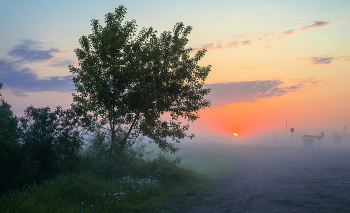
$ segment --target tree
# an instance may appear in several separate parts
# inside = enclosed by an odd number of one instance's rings
[[[148,137],[164,151],[176,152],[178,150],[171,144],[166,141],[167,136],[178,142],[185,137],[194,137],[185,133],[190,126],[181,124],[180,117],[194,122],[199,117],[198,110],[210,106],[209,101],[202,98],[209,93],[210,89],[203,89],[204,82],[211,69],[211,65],[202,67],[197,64],[207,50],[199,50],[194,56],[190,57],[191,48],[185,48],[188,41],[187,37],[192,30],[190,26],[185,27],[182,23],[177,23],[172,32],[164,32],[158,37],[154,28],[142,29],[136,36],[136,20],[122,24],[127,9],[122,6],[114,10],[116,12],[106,14],[105,19],[106,26],[102,27],[98,20],[92,20],[92,34],[80,37],[81,48],[75,49],[80,68],[69,66],[70,72],[74,75],[73,80],[75,84],[77,93],[73,93],[73,100],[87,109],[100,119],[101,125],[108,124],[111,136],[110,156],[117,146],[122,150],[131,144],[133,140],[141,134]],[[170,114],[171,119],[167,120],[161,117],[166,113]]]
[[[1,92],[0,95],[0,141],[17,141],[19,136],[17,126],[18,121],[16,117],[14,116],[10,106],[2,97]],[[0,89],[1,89],[3,85],[1,82],[0,85]]]
[[[20,141],[21,135],[22,135],[20,130],[18,127],[18,120],[16,116],[14,116],[10,105],[4,100],[0,93],[0,194],[18,189],[28,183],[33,176],[35,172],[36,166],[35,162],[31,160],[29,156],[22,147]],[[0,90],[3,84],[0,82]]]
[[[59,105],[53,113],[49,107],[35,108],[32,105],[25,110],[25,115],[19,120],[21,121],[20,126],[23,132],[22,141],[23,139],[23,147],[28,153],[31,159],[38,162],[38,173],[36,179],[40,181],[45,180],[56,174],[73,172],[77,170],[79,165],[79,152],[83,144],[82,129],[79,127],[84,127],[82,120],[89,118],[83,111],[73,105],[72,109],[63,110]]]

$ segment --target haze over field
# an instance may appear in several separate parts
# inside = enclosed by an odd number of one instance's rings
[[[213,91],[205,98],[212,101],[212,107],[199,112],[202,117],[190,126],[190,131],[197,134],[196,140],[238,142],[242,142],[266,135],[280,134],[280,142],[288,144],[290,127],[295,127],[295,138],[305,134],[319,134],[323,131],[327,137],[336,132],[344,133],[344,126],[350,126],[350,101],[349,97],[350,85],[350,44],[348,40],[350,33],[350,2],[345,0],[279,1],[178,1],[174,2],[156,1],[106,1],[97,2],[75,1],[62,1],[53,3],[48,1],[7,1],[1,3],[0,16],[2,31],[0,35],[0,81],[5,85],[1,92],[5,99],[11,106],[17,116],[22,116],[24,109],[30,105],[37,107],[49,106],[53,109],[58,105],[68,108],[72,102],[71,93],[75,90],[67,65],[72,64],[77,67],[77,59],[73,49],[80,47],[78,38],[91,33],[90,19],[104,20],[104,14],[111,12],[121,4],[127,8],[126,20],[135,19],[139,27],[152,27],[160,32],[172,30],[175,23],[180,22],[193,27],[188,44],[195,51],[204,48],[208,50],[205,57],[200,61],[200,66],[213,65],[205,86]],[[234,132],[238,133],[238,137],[231,136]],[[271,142],[271,135],[266,140]],[[286,119],[288,125],[286,134]]]

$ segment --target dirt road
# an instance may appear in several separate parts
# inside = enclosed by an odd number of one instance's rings
[[[200,202],[190,209],[183,209],[183,212],[194,213],[198,213],[251,212],[350,212],[350,149],[315,148],[311,149],[280,147],[239,147],[232,151],[232,160],[236,166],[232,170],[232,177],[221,182],[219,186],[214,189],[213,194],[204,198]]]

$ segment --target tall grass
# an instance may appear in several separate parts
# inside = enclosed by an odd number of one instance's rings
[[[199,183],[200,178],[191,170],[180,166],[180,158],[173,159],[161,153],[154,159],[145,159],[140,156],[140,149],[139,152],[133,152],[115,155],[110,160],[102,154],[90,153],[86,153],[82,158],[81,172],[76,174],[64,175],[56,177],[39,185],[33,184],[21,191],[17,191],[3,196],[0,201],[0,212],[12,213],[21,212],[35,213],[60,212],[150,212],[164,211],[167,212],[166,200],[170,197],[189,195],[194,195],[194,189]]]
[[[145,210],[155,206],[159,203],[161,197],[166,195],[164,189],[156,179],[140,179],[129,176],[107,180],[103,179],[91,174],[78,174],[58,177],[54,180],[46,182],[39,186],[35,184],[31,185],[28,189],[14,193],[2,198],[0,208],[2,212],[38,212],[92,212],[131,212]]]
[[[33,184],[22,190],[3,195],[0,201],[0,213],[17,213],[77,212],[170,212],[174,211],[181,212],[183,205],[191,205],[213,192],[222,179],[231,175],[226,173],[235,166],[231,159],[231,150],[220,148],[217,144],[209,146],[203,144],[193,145],[182,145],[178,153],[172,157],[163,153],[156,154],[145,149],[147,145],[141,143],[121,153],[116,153],[109,157],[105,150],[106,146],[101,140],[94,146],[90,146],[81,156],[80,172],[72,174],[57,176],[52,179],[41,184]],[[155,147],[148,147],[148,150],[154,150]]]

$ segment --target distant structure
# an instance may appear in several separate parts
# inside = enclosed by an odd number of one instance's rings
[[[287,129],[287,120],[285,121],[286,123],[286,136],[288,132]]]
[[[342,137],[344,135],[339,134],[337,133],[339,132],[334,132],[333,135],[335,144],[336,143],[340,143],[342,139]]]
[[[302,136],[303,140],[303,143],[304,147],[314,147],[313,143],[315,138],[316,139],[318,140],[318,146],[323,146],[324,144],[324,132],[321,132],[321,135],[315,135],[317,136],[309,135],[304,135]]]
[[[291,134],[291,139],[290,146],[291,148],[292,140],[292,135],[295,130],[293,129],[295,128],[291,128],[290,130]]]

